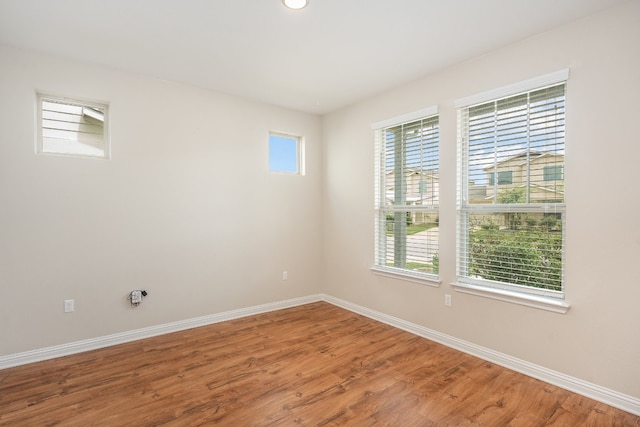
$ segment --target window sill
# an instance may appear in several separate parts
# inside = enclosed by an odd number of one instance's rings
[[[558,313],[564,314],[569,310],[570,306],[568,302],[559,299],[535,295],[525,294],[507,290],[499,289],[476,285],[461,283],[452,283],[453,288],[459,292],[522,305]]]
[[[376,266],[369,267],[374,274],[387,277],[413,282],[429,286],[436,287],[440,287],[441,281],[436,275],[432,277],[418,273],[411,273],[411,272]]]

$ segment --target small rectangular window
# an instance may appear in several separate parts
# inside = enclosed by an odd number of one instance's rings
[[[563,180],[563,166],[559,165],[553,165],[551,166],[545,166],[543,170],[543,177],[544,181],[558,181]]]
[[[272,172],[278,172],[303,175],[303,158],[302,141],[301,137],[291,135],[276,133],[270,133],[269,138],[269,170]]]
[[[513,183],[513,172],[511,171],[499,171],[498,174],[498,185],[502,185],[511,184]],[[495,173],[491,172],[489,175],[489,185],[494,185],[495,181]]]
[[[108,105],[104,103],[96,103],[38,94],[38,131],[37,152],[41,154],[52,154],[104,158],[109,158],[108,124]]]

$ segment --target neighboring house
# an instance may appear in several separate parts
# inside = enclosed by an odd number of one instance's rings
[[[404,170],[404,184],[405,188],[403,205],[439,206],[439,185],[438,170],[423,170],[408,168]],[[395,176],[394,171],[389,171],[386,175],[385,192],[386,190],[386,199],[388,204],[399,204],[395,202]],[[412,223],[419,224],[433,222],[437,219],[437,214],[418,212],[412,212]]]
[[[528,186],[529,203],[559,203],[564,201],[564,155],[547,152],[526,151],[501,161],[492,166],[483,169],[487,177],[487,183],[485,199],[485,203],[491,203],[495,199],[497,203],[506,203],[505,199],[518,192],[514,189],[523,189],[520,193],[524,198]]]

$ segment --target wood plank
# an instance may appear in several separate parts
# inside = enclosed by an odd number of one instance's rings
[[[194,426],[215,424],[224,426],[345,425],[439,426],[443,425],[538,426],[547,425],[640,426],[639,417],[509,370],[323,302],[293,308],[226,322],[75,355],[0,371],[0,426],[30,425],[95,426],[140,425]]]

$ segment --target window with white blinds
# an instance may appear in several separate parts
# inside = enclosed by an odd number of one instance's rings
[[[439,120],[436,108],[421,111],[431,115],[397,123],[394,119],[374,126],[376,151],[376,180],[375,184],[376,198],[375,205],[376,221],[375,270],[408,275],[432,280],[437,279],[439,271],[438,240],[439,206]]]
[[[108,105],[99,103],[87,102],[43,95],[38,95],[38,136],[37,149],[38,153],[105,158],[109,158],[109,149],[107,129],[108,111]]]
[[[458,282],[563,299],[563,265],[565,214],[564,164],[565,158],[565,80],[524,92],[463,107],[458,110],[459,156],[457,259]]]

